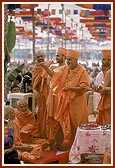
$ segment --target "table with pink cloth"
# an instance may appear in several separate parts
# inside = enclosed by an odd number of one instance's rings
[[[102,130],[100,126],[98,129],[92,130],[85,130],[78,127],[74,141],[69,154],[69,163],[74,163],[72,164],[79,163],[81,160],[81,154],[85,153],[92,154],[104,154],[109,148],[110,150],[111,144],[111,131],[110,129]]]

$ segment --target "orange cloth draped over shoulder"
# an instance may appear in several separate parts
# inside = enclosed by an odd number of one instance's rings
[[[28,112],[24,114],[22,114],[22,112],[17,109],[15,111],[16,118],[19,120],[20,129],[21,128],[29,124],[31,124],[33,127],[33,129],[31,129],[31,135],[35,137],[38,137],[39,136],[39,132],[38,125],[37,125],[35,117],[33,112],[31,112],[28,108]]]
[[[36,64],[34,68],[32,70],[32,80],[33,90],[35,89],[38,93],[38,116],[39,124],[40,136],[44,138],[46,138],[46,102],[49,91],[49,83],[48,83],[50,78],[49,77],[47,73],[43,67],[41,65],[37,64]],[[53,61],[45,61],[45,64],[49,67],[52,63],[53,65]]]
[[[63,91],[63,87],[65,86],[69,87],[70,86],[72,87],[77,86],[75,87],[79,86],[87,88],[90,86],[89,77],[85,69],[80,65],[78,65],[76,69],[72,70],[69,70],[68,66],[65,65],[55,69],[53,75],[50,85],[51,90],[52,89],[54,97],[55,96],[56,96],[58,104],[57,108],[54,114],[54,119],[58,121],[59,121],[63,131],[65,143],[70,144],[71,140],[71,132],[73,135],[71,127],[72,125],[75,129],[76,130],[79,124],[82,123],[87,123],[88,121],[88,111],[87,107],[86,94],[84,93],[80,95],[75,91],[69,91],[65,92]],[[52,100],[49,98],[48,102],[47,100],[48,111],[52,111],[53,106],[52,105]]]
[[[40,65],[38,64],[36,64],[34,68],[32,70],[32,83],[33,89],[37,89],[35,90],[42,92],[43,88],[44,77],[45,78],[47,78],[48,75],[44,68]],[[53,65],[53,61],[45,61],[45,64],[49,67],[52,63]]]
[[[19,121],[16,117],[13,121],[14,131],[14,144],[16,145],[20,145],[21,144],[20,133],[20,128]]]

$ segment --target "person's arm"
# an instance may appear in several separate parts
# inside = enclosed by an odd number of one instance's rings
[[[45,69],[49,76],[50,75],[52,78],[53,72],[50,68],[49,70],[48,66],[44,63],[43,62],[39,64]]]
[[[19,150],[27,151],[31,151],[33,147],[30,145],[29,147],[29,144],[27,144],[21,143],[20,145],[16,145],[15,144],[14,149]]]
[[[105,75],[104,80],[104,85],[105,87],[109,87],[111,83],[111,70],[108,70]]]
[[[65,91],[65,92],[69,90],[74,92],[78,92],[76,93],[80,95],[88,91],[92,91],[92,88],[87,88],[78,86],[76,87],[65,87],[64,86],[63,91]]]
[[[111,85],[110,87],[111,81],[111,70],[108,70],[105,75],[104,80],[104,85],[102,86],[100,86],[96,88],[94,88],[94,91],[100,93],[104,94],[109,93],[111,93]]]

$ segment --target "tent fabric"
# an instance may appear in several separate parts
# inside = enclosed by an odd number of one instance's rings
[[[111,10],[111,5],[109,4],[75,4],[78,6],[85,8],[93,9],[98,10],[105,10],[103,11]]]

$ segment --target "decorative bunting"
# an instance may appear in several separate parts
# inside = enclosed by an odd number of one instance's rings
[[[96,10],[96,15],[100,15],[101,11],[100,10]]]
[[[66,12],[67,15],[70,15],[71,14],[71,10],[67,9]]]
[[[90,10],[86,10],[86,16],[90,16]]]
[[[48,9],[44,9],[43,13],[46,14],[50,13],[49,12],[49,10]]]
[[[109,4],[75,4],[78,6],[85,8],[99,10],[105,10],[103,11],[111,10],[111,5]]]
[[[111,10],[111,5],[109,4],[93,4],[93,9],[98,10],[103,10],[104,11]]]
[[[78,14],[78,10],[74,10],[73,13],[74,15]]]
[[[11,11],[17,9],[15,8],[20,8],[20,4],[8,4],[8,9]]]
[[[27,9],[26,8],[22,8],[22,12],[26,12]]]
[[[51,12],[52,15],[55,15],[56,13],[56,9],[52,9]]]
[[[95,22],[96,23],[100,22],[101,23],[105,23],[105,20],[101,20],[97,19],[99,20],[87,19],[80,19],[80,22],[83,23],[91,22],[91,23]],[[111,20],[106,20],[106,23],[111,23]]]
[[[61,9],[59,9],[59,14],[63,14],[63,10]]]
[[[41,15],[39,14],[41,14],[41,9],[37,9],[37,14]]]
[[[34,5],[34,7],[38,7],[40,5],[36,4],[22,4],[21,3],[20,8],[32,9],[32,5]]]
[[[93,9],[93,4],[76,4],[76,5],[84,8]]]
[[[20,8],[16,8],[15,11],[15,13],[20,14]]]
[[[82,17],[86,16],[86,14],[85,10],[81,10],[81,12],[80,12]]]
[[[98,16],[94,17],[94,20],[109,20],[109,17],[105,16]]]

